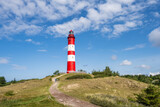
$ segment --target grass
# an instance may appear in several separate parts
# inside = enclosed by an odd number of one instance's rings
[[[73,75],[78,75],[75,73],[73,74],[68,74],[60,78],[60,84],[58,88],[63,92],[68,95],[71,96],[78,98],[83,100],[90,101],[87,97],[88,95],[93,94],[101,94],[113,96],[117,96],[124,99],[133,98],[134,100],[134,95],[135,93],[139,93],[149,85],[147,84],[133,80],[116,76],[118,77],[108,77],[92,79],[83,79],[65,80],[65,78],[66,78]]]
[[[67,79],[69,80],[74,79],[92,79],[92,77],[88,74],[76,74],[78,75],[73,75],[66,78]]]
[[[43,107],[50,106],[59,107],[63,107],[65,106],[61,104],[55,101],[55,100],[49,93],[49,87],[51,86],[52,82],[50,80],[51,77],[47,77],[43,79],[38,79],[34,80],[24,81],[23,83],[19,83],[8,85],[9,86],[0,87],[0,107],[34,107]],[[8,93],[9,93],[9,95],[7,95],[5,94]],[[10,93],[12,94],[13,91],[13,95],[11,95],[10,94]]]
[[[131,102],[128,100],[120,97],[107,95],[108,94],[90,94],[92,95],[88,95],[87,97],[91,103],[96,104],[94,105],[98,105],[102,107],[144,107],[144,106],[135,102]]]

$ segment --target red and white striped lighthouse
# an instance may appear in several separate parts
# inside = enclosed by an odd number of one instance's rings
[[[67,73],[75,72],[76,71],[75,64],[75,40],[74,33],[71,29],[69,32],[68,39],[68,56],[67,69]]]

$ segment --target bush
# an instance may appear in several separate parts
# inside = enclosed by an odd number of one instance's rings
[[[96,70],[92,71],[92,73],[94,76],[94,78],[99,78],[113,76],[119,76],[119,73],[111,70],[110,69],[107,65],[106,68],[102,71],[94,71]]]
[[[160,89],[159,88],[152,85],[149,86],[149,87],[142,91],[142,93],[138,94],[136,94],[137,102],[138,102],[147,106],[158,106],[156,107],[160,106]]]
[[[0,77],[0,86],[5,86],[6,82],[5,77]]]
[[[71,79],[92,79],[92,77],[88,74],[78,74],[76,75],[70,76],[65,79],[69,79],[67,80]]]
[[[5,94],[5,96],[13,96],[14,95],[14,91],[10,90],[12,91],[7,91]]]
[[[59,70],[57,70],[52,74],[56,75],[60,75],[60,74]]]

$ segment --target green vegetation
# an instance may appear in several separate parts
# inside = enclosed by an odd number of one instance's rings
[[[52,74],[56,75],[60,75],[60,74],[59,70],[57,70]]]
[[[66,79],[70,80],[71,79],[92,79],[92,77],[88,74],[76,74],[78,75],[73,75],[66,78]]]
[[[160,107],[160,89],[159,88],[152,85],[150,85],[150,86],[142,91],[142,93],[135,95],[137,96],[137,100],[135,100],[139,103],[143,104],[147,106],[151,106]]]
[[[92,94],[101,94],[113,96],[117,96],[124,99],[128,100],[128,97],[135,99],[135,98],[134,94],[136,93],[137,94],[141,92],[141,90],[145,89],[148,85],[145,83],[144,83],[137,81],[129,79],[116,76],[114,78],[113,76],[101,78],[85,79],[74,79],[74,81],[68,80],[66,78],[71,76],[81,74],[79,73],[72,73],[64,76],[60,77],[60,81],[59,90],[70,96],[78,98],[83,100],[90,101],[87,97]]]
[[[119,76],[119,73],[111,70],[110,69],[108,66],[102,71],[94,71],[96,70],[92,71],[92,73],[94,76],[94,78],[109,77],[110,76]]]
[[[91,95],[88,95],[87,97],[91,103],[96,104],[94,105],[98,105],[102,107],[144,107],[144,106],[134,102],[131,102],[126,99],[119,97],[109,95],[105,94],[95,94]]]
[[[33,97],[22,99],[15,99],[9,100],[3,99],[0,103],[0,107],[64,107],[63,105],[58,103],[59,102],[56,102],[54,98],[50,96],[43,95],[41,96]]]
[[[132,79],[143,82],[150,84],[159,85],[160,87],[160,75],[154,75],[156,76],[149,75],[151,76],[145,75],[123,75],[125,76],[121,76],[127,78]]]
[[[12,90],[8,91],[5,93],[5,96],[13,96],[14,95],[14,91]]]
[[[0,88],[0,107],[33,107],[63,107],[65,106],[61,104],[54,100],[56,99],[52,98],[48,91],[50,86],[53,83],[50,80],[51,77],[49,76],[43,79],[33,79],[25,81],[24,80],[18,83],[5,86],[1,87]]]
[[[0,86],[5,86],[6,82],[5,78],[4,77],[0,77]]]
[[[81,73],[86,73],[86,71],[82,69],[79,69],[78,72]]]

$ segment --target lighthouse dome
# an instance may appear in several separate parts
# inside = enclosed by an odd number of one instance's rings
[[[75,33],[71,30],[70,29],[69,34],[73,34]]]

